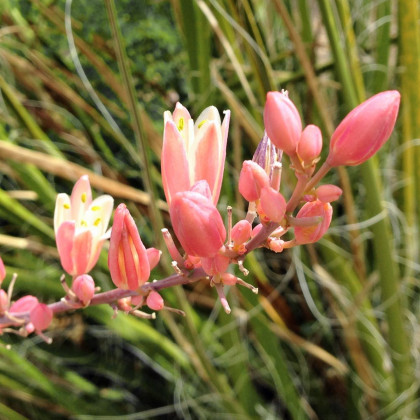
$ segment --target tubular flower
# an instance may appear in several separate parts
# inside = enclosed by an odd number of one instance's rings
[[[207,181],[211,191],[213,203],[217,203],[220,192],[226,154],[226,147],[230,116],[230,111],[225,111],[225,116],[222,124],[218,110],[213,106],[206,108],[201,114],[195,124],[186,108],[177,102],[174,112],[166,111],[164,115],[165,126],[164,131],[161,165],[162,180],[165,194],[168,203],[170,206],[173,196],[178,192],[188,191],[192,185],[201,180]]]
[[[92,201],[92,195],[88,176],[84,175],[76,183],[70,197],[66,194],[59,194],[57,197],[54,218],[54,226],[56,238],[56,242],[62,266],[67,273],[73,276],[76,276],[87,273],[93,268],[97,261],[104,241],[109,238],[109,232],[106,232],[111,215],[113,206],[113,198],[108,195],[103,195]]]
[[[400,101],[400,95],[398,91],[386,91],[378,94],[365,101],[350,112],[339,125],[332,135],[327,163],[333,167],[343,165],[355,166],[361,164],[375,154],[379,149],[388,139],[393,131],[398,113]]]
[[[226,238],[226,231],[221,216],[212,201],[205,196],[197,192],[190,191],[176,193],[172,200],[170,208],[170,215],[172,224],[176,235],[186,253],[193,256],[200,257],[213,257],[222,246]]]
[[[114,215],[114,223],[112,229],[108,258],[108,264],[112,280],[117,287],[121,289],[126,289],[135,290],[148,281],[150,274],[150,268],[148,256],[146,249],[143,244],[134,221],[128,210],[124,204],[120,204],[117,208]]]

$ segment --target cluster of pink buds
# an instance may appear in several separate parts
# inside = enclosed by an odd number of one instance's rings
[[[326,184],[317,186],[330,168],[342,165],[358,165],[371,158],[390,136],[398,114],[400,95],[395,91],[386,91],[371,98],[351,111],[334,132],[329,145],[329,153],[324,163],[317,169],[322,149],[322,132],[316,125],[309,125],[304,128],[298,111],[286,92],[269,92],[264,111],[265,132],[252,160],[244,161],[239,179],[239,191],[248,203],[248,213],[233,225],[232,207],[228,206],[226,226],[217,206],[223,177],[230,113],[226,110],[223,123],[215,107],[206,108],[195,123],[186,108],[178,103],[173,113],[166,111],[161,166],[164,191],[176,241],[167,228],[161,230],[176,274],[161,280],[149,281],[152,271],[160,261],[161,250],[144,246],[134,220],[123,203],[115,210],[112,231],[107,230],[113,207],[113,198],[105,194],[93,200],[88,177],[84,176],[77,181],[70,197],[66,194],[58,194],[54,218],[56,241],[62,267],[72,278],[72,285],[68,286],[64,274],[61,279],[65,294],[61,301],[49,305],[41,304],[35,296],[24,296],[12,304],[11,297],[16,276],[11,280],[8,292],[0,289],[0,332],[13,331],[23,335],[34,332],[47,339],[42,332],[50,324],[53,314],[96,304],[110,304],[114,309],[145,318],[154,318],[155,314],[138,310],[145,305],[154,312],[166,309],[182,314],[180,310],[168,308],[159,292],[165,288],[202,280],[215,287],[223,307],[227,314],[231,311],[225,293],[225,286],[241,285],[258,294],[257,288],[233,274],[232,265],[237,265],[243,277],[249,274],[243,263],[247,254],[256,248],[265,247],[277,253],[297,245],[318,242],[327,231],[332,219],[332,203],[343,193],[338,186]],[[97,262],[103,245],[109,237],[108,267],[116,289],[100,293],[89,273]],[[286,154],[296,178],[295,188],[288,199],[281,193],[282,155]],[[5,268],[0,258],[0,287],[5,275]]]
[[[11,298],[13,293],[13,289],[17,276],[15,273],[10,282],[7,292],[0,288],[0,315],[3,319],[0,323],[0,335],[6,332],[15,333],[24,336],[34,332],[43,338],[46,342],[50,343],[51,339],[45,336],[43,332],[50,324],[53,317],[53,313],[49,306],[43,303],[40,303],[36,297],[31,295],[24,296],[12,303]],[[0,257],[0,287],[6,276],[6,272],[3,261]]]

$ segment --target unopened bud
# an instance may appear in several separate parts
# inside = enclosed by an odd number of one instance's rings
[[[253,228],[251,235],[252,238],[256,236],[261,230],[263,227],[263,226],[261,223],[257,225]]]
[[[271,239],[268,244],[269,249],[277,253],[279,253],[283,251],[284,249],[284,241],[280,239]]]
[[[240,175],[239,180],[239,191],[241,194],[247,201],[252,202],[258,200],[260,197],[261,191],[264,187],[269,186],[269,178],[267,174],[263,168],[256,163],[248,160],[243,162],[243,164]]]
[[[226,238],[226,231],[220,214],[212,201],[200,194],[192,191],[176,193],[171,202],[170,211],[170,216],[175,233],[183,248],[187,254],[200,257],[211,257],[215,255],[222,246]]]
[[[319,201],[326,203],[332,202],[338,200],[342,194],[342,189],[337,186],[329,184],[328,184],[320,186],[316,189],[315,193]]]
[[[310,226],[295,226],[294,231],[296,242],[299,244],[305,244],[317,242],[326,232],[330,225],[332,217],[332,206],[328,203],[324,203],[318,200],[317,201],[309,202],[304,205],[297,214],[296,218],[312,218],[318,216],[322,218],[320,222]]]
[[[308,125],[303,131],[299,142],[297,148],[297,152],[300,159],[305,163],[310,164],[320,155],[322,148],[322,137],[321,130],[315,125]]]
[[[51,309],[47,305],[42,303],[38,303],[30,312],[30,320],[34,327],[36,331],[42,331],[46,329],[51,323],[53,317],[53,313]]]
[[[148,296],[146,302],[147,306],[151,309],[155,311],[160,311],[164,306],[164,301],[160,294],[159,293],[155,291],[151,291]]]
[[[230,273],[225,273],[221,275],[221,280],[224,285],[232,286],[236,284],[238,280],[238,278],[234,275]]]
[[[150,275],[150,268],[146,250],[142,242],[135,223],[128,210],[124,204],[120,204],[115,212],[113,225],[111,234],[108,258],[108,264],[112,280],[117,287],[121,289],[125,289],[136,290],[148,280]]]
[[[27,295],[19,299],[11,305],[11,306],[9,310],[10,313],[18,313],[31,311],[39,302],[37,298],[36,297],[31,295]]]
[[[279,92],[268,92],[264,112],[264,122],[267,135],[276,147],[282,150],[288,155],[292,155],[296,152],[296,148],[300,139],[302,131],[302,125],[299,113],[292,101],[288,98],[286,94]]]
[[[361,164],[375,154],[379,149],[388,139],[393,131],[398,113],[400,101],[400,95],[398,91],[385,91],[374,96],[364,102],[351,111],[338,126],[332,135],[327,163],[333,167],[343,165],[347,165],[352,166]]]
[[[282,194],[270,187],[265,187],[261,192],[260,205],[262,210],[264,214],[269,220],[273,222],[280,223],[284,216],[286,209],[286,202]]]
[[[231,233],[231,237],[235,245],[239,245],[244,243],[250,239],[252,230],[252,225],[246,220],[241,220],[233,226]]]
[[[80,301],[82,302],[84,306],[88,305],[90,301],[94,295],[95,291],[95,284],[93,279],[89,274],[85,274],[75,278],[72,285],[72,290]]]

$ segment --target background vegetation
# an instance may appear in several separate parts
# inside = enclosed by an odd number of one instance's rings
[[[2,345],[12,344],[12,351],[0,346],[0,417],[7,419],[69,418],[82,419],[218,418],[235,419],[398,419],[419,417],[419,250],[418,235],[420,180],[419,126],[420,122],[420,46],[418,1],[412,0],[388,1],[184,0],[160,1],[110,0],[3,0],[0,5],[0,253],[7,267],[8,281],[14,271],[19,275],[15,297],[28,292],[51,302],[63,296],[58,279],[62,273],[54,246],[52,219],[56,192],[69,192],[75,179],[87,172],[97,194],[105,191],[130,207],[148,247],[160,243],[159,226],[169,223],[158,174],[163,112],[180,100],[196,115],[209,104],[232,111],[227,164],[220,209],[223,213],[227,204],[233,205],[236,218],[243,216],[244,204],[235,187],[242,160],[250,157],[262,134],[262,112],[267,90],[287,89],[306,122],[321,125],[326,143],[339,120],[362,100],[384,89],[398,89],[402,95],[402,107],[396,132],[377,157],[360,167],[340,168],[327,181],[340,184],[346,194],[334,208],[335,216],[330,233],[320,243],[279,254],[256,252],[245,261],[251,272],[249,280],[260,288],[260,295],[232,288],[228,294],[234,308],[230,317],[222,312],[214,291],[203,284],[165,292],[166,301],[188,312],[185,319],[163,312],[153,323],[122,314],[111,320],[112,308],[98,307],[57,317],[49,333],[55,340],[49,347],[36,337],[25,339],[1,336]],[[92,275],[104,290],[111,288],[105,251]],[[295,182],[286,169],[282,189],[287,197]],[[165,263],[152,275],[158,279],[167,274]]]

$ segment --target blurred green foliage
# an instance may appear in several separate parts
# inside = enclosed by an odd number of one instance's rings
[[[259,296],[232,287],[228,297],[234,310],[229,317],[222,312],[214,291],[204,283],[164,292],[165,301],[188,312],[185,320],[163,311],[153,323],[122,314],[113,319],[111,307],[94,307],[57,317],[48,333],[55,339],[49,347],[37,336],[24,339],[5,334],[0,340],[0,418],[148,419],[152,418],[283,419],[394,419],[418,417],[418,320],[419,316],[418,199],[420,156],[418,152],[420,96],[418,6],[414,0],[398,1],[351,1],[173,0],[121,0],[115,4],[135,88],[140,123],[145,134],[146,157],[137,149],[127,87],[120,71],[105,1],[73,1],[71,6],[72,32],[65,31],[70,2],[62,0],[3,0],[0,4],[0,253],[7,266],[6,288],[13,272],[19,273],[14,298],[29,292],[49,303],[64,295],[58,280],[62,272],[54,245],[52,222],[55,194],[69,191],[83,170],[101,176],[92,182],[96,195],[104,191],[128,205],[148,247],[159,241],[146,197],[145,167],[149,169],[159,197],[163,199],[159,171],[163,111],[182,101],[195,117],[209,104],[232,111],[225,179],[219,208],[224,216],[226,204],[234,205],[235,221],[243,216],[244,204],[235,187],[242,160],[250,158],[262,134],[262,114],[266,91],[285,88],[301,112],[304,122],[321,125],[326,143],[338,121],[356,104],[380,90],[398,88],[403,97],[398,129],[376,159],[361,168],[342,169],[328,175],[326,182],[341,184],[345,196],[334,208],[335,216],[330,232],[320,243],[280,254],[261,251],[246,257],[250,281],[261,289]],[[104,291],[111,288],[105,250],[92,275]],[[79,77],[71,52],[71,35],[79,61],[97,97],[97,101]],[[288,196],[296,181],[284,162],[282,192]],[[151,278],[163,278],[168,271],[164,261]],[[164,204],[157,201],[166,226],[170,222]],[[104,105],[108,113],[99,110],[98,100]],[[118,188],[111,189],[110,180],[118,182]]]

